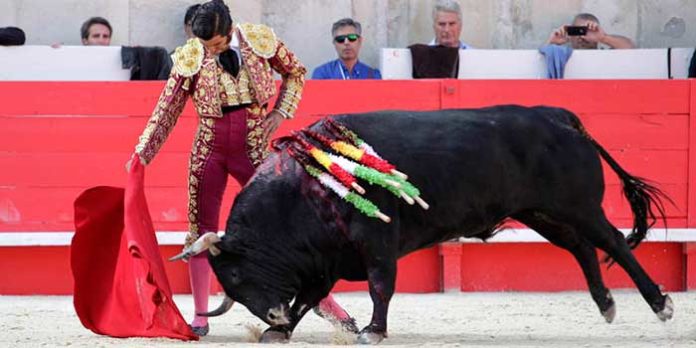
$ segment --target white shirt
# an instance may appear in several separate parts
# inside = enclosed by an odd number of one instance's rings
[[[237,55],[237,56],[240,68],[242,65],[242,59],[238,35],[238,30],[240,29],[237,29],[232,36],[229,46]]]
[[[459,48],[462,49],[472,49],[474,48],[465,43],[460,40],[459,43]],[[437,46],[436,39],[432,39],[431,42],[428,43],[429,46]]]

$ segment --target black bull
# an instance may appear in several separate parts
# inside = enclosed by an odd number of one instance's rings
[[[630,250],[643,240],[657,213],[664,216],[660,191],[626,172],[584,129],[575,115],[563,109],[544,107],[499,106],[481,109],[421,112],[391,111],[339,116],[333,119],[354,131],[381,155],[409,175],[409,180],[421,189],[422,196],[431,206],[429,210],[407,204],[383,189],[370,187],[366,195],[394,220],[389,224],[364,216],[307,175],[299,164],[284,149],[290,142],[279,142],[281,150],[271,156],[237,197],[227,223],[226,233],[216,245],[222,254],[210,257],[211,265],[226,294],[271,326],[261,338],[265,341],[288,339],[303,315],[325,297],[339,279],[368,281],[373,310],[371,322],[361,332],[359,342],[375,343],[386,337],[388,305],[394,291],[398,258],[416,250],[458,237],[489,238],[507,218],[520,221],[554,244],[569,251],[582,268],[592,297],[608,322],[615,316],[614,300],[602,280],[596,249],[601,249],[627,272],[652,310],[663,320],[671,318],[673,305],[637,262]],[[620,179],[634,215],[634,229],[627,239],[608,220],[601,206],[605,187],[600,157],[604,159]],[[327,134],[321,121],[310,127],[316,132]]]

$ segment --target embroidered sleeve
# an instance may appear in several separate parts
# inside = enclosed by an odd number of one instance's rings
[[[205,53],[204,48],[199,39],[188,39],[185,45],[177,48],[172,56],[174,65],[169,78],[153,112],[140,138],[135,151],[145,163],[149,163],[157,153],[172,130],[185,105],[190,84],[201,69]]]
[[[188,93],[187,88],[191,78],[181,76],[173,69],[164,89],[161,94],[154,110],[135,148],[135,151],[145,163],[149,163],[155,156],[174,127],[178,118],[183,110],[187,99]]]
[[[275,71],[277,71],[282,77],[282,82],[279,95],[273,110],[280,112],[284,117],[289,119],[293,117],[300,101],[305,79],[306,69],[292,52],[288,50],[284,43],[279,40],[275,55],[268,60]]]

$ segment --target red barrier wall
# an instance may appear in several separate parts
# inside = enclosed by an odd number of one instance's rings
[[[307,125],[326,115],[385,109],[423,110],[484,106],[497,104],[548,105],[565,107],[579,115],[589,131],[630,173],[656,181],[676,204],[667,206],[668,227],[696,227],[695,181],[696,165],[696,145],[696,82],[685,80],[617,81],[508,81],[421,80],[417,81],[309,81],[296,119],[283,123],[278,136]],[[124,165],[155,104],[163,82],[0,82],[0,233],[30,231],[72,231],[72,202],[83,189],[99,185],[123,186],[125,175]],[[584,288],[582,276],[569,255],[547,244],[515,244],[488,245],[464,244],[460,263],[461,290],[556,290]],[[148,170],[146,190],[156,230],[181,231],[186,230],[186,166],[196,120],[190,102],[170,138]],[[0,285],[0,294],[29,293],[70,293],[71,285],[66,247],[8,247],[0,247],[0,272],[10,275],[23,268],[23,275]],[[676,243],[648,243],[637,252],[652,276],[671,289],[685,289],[687,272],[696,272],[685,248]],[[443,280],[443,263],[436,247],[401,259],[397,290],[413,292],[439,291]],[[619,227],[630,227],[631,215],[628,205],[621,197],[618,179],[609,170],[604,206],[612,221]],[[188,292],[184,267],[171,264],[169,270],[175,291]],[[627,287],[632,285],[611,272],[606,275],[610,286]],[[238,187],[232,180],[222,206],[229,207]],[[339,283],[339,290],[365,289],[364,284]],[[176,247],[163,247],[167,255],[175,252]],[[528,255],[543,255],[542,259],[532,259]]]

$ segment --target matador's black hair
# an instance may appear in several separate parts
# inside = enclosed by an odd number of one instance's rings
[[[192,31],[195,36],[204,40],[209,40],[217,35],[226,36],[230,34],[233,22],[228,8],[222,0],[214,0],[201,4],[196,11],[192,21]],[[225,71],[236,77],[239,71],[239,62],[236,53],[232,50],[227,50],[219,54],[219,61]]]
[[[217,35],[225,36],[229,34],[232,27],[232,20],[229,9],[225,3],[221,0],[214,0],[201,4],[192,19],[192,31],[195,36],[205,40],[209,40]]]

